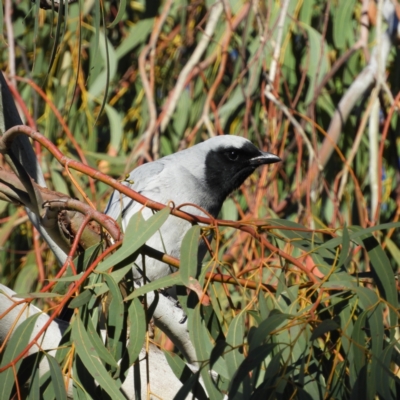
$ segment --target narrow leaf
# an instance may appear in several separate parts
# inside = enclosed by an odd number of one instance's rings
[[[130,364],[131,365],[136,361],[139,354],[142,348],[145,338],[147,328],[147,324],[146,317],[143,307],[139,299],[134,299],[131,304],[128,311],[129,319],[129,325],[130,329],[129,334],[129,342],[127,347],[129,356]]]
[[[67,308],[69,308],[73,309],[74,308],[78,308],[88,303],[91,299],[93,295],[93,291],[88,289],[86,289],[71,301]]]
[[[49,363],[50,372],[52,385],[53,385],[55,396],[57,400],[67,400],[67,395],[66,391],[63,377],[61,369],[58,363],[55,358],[48,354],[46,354],[47,359]]]
[[[195,348],[197,356],[199,361],[204,361],[208,360],[212,349],[212,345],[208,336],[208,332],[204,325],[204,322],[201,317],[200,312],[200,305],[197,305],[194,311],[189,317],[189,330],[190,336]],[[223,397],[222,393],[216,388],[211,378],[209,370],[207,363],[201,370],[201,375],[203,379],[209,398],[217,400],[222,399]]]
[[[87,370],[105,391],[110,395],[112,399],[124,400],[125,398],[120,391],[118,383],[111,378],[102,363],[95,349],[92,345],[87,332],[80,318],[75,318],[72,324],[72,331],[71,333],[76,349],[78,355]]]
[[[110,275],[104,273],[104,277],[110,290],[112,298],[108,311],[108,325],[111,329],[113,333],[108,335],[110,351],[114,358],[118,359],[117,354],[117,350],[118,344],[121,334],[123,328],[124,312],[124,306],[122,296],[118,285]]]
[[[147,220],[145,220],[140,212],[131,217],[126,230],[123,244],[120,249],[108,258],[95,269],[99,272],[104,272],[113,266],[123,261],[133,254],[149,239],[160,229],[167,219],[170,213],[170,209],[166,207]]]
[[[252,335],[250,341],[249,339],[250,352],[258,347],[267,339],[269,334],[276,329],[286,320],[291,316],[288,314],[283,314],[277,310],[272,310],[268,318],[261,322],[257,329]]]
[[[381,297],[387,301],[391,307],[389,309],[390,321],[389,325],[393,327],[397,324],[397,319],[398,297],[396,286],[396,282],[389,258],[376,239],[372,236],[367,237],[362,239],[369,256],[371,264],[371,268],[380,293]],[[394,336],[395,330],[394,328],[390,330],[392,340]]]
[[[17,357],[29,342],[31,336],[37,319],[42,314],[38,313],[28,318],[24,321],[16,328],[6,346],[0,367],[3,367],[9,363]],[[0,374],[0,399],[7,399],[11,398],[11,392],[14,385],[14,371],[11,367]],[[22,359],[15,364],[15,373],[17,373],[22,362]]]
[[[227,363],[228,371],[230,378],[232,378],[236,372],[240,364],[243,362],[244,358],[243,354],[239,350],[244,342],[244,314],[240,313],[231,321],[227,335],[226,341],[232,349],[226,352],[225,357]]]
[[[178,271],[177,272],[164,277],[151,282],[135,290],[128,296],[123,300],[126,301],[136,298],[152,291],[171,286],[176,285],[182,284],[182,279]]]
[[[104,362],[115,368],[118,368],[118,365],[116,361],[105,346],[103,341],[100,337],[95,328],[90,318],[88,318],[87,327],[87,332],[92,345],[99,356]]]
[[[311,336],[310,340],[312,341],[323,335],[328,332],[339,329],[341,327],[340,326],[336,321],[332,320],[323,320],[314,330]]]
[[[115,26],[115,25],[119,23],[124,15],[126,6],[126,0],[120,0],[118,10],[118,12],[115,18],[112,22],[113,23],[109,24],[107,28],[111,28]]]
[[[244,380],[248,379],[248,373],[254,369],[262,363],[265,358],[272,352],[276,345],[274,344],[265,344],[250,352],[246,358],[242,363],[238,369],[234,377],[231,381],[231,387],[229,391],[229,398],[234,398],[239,389],[240,385]]]
[[[199,237],[201,228],[197,225],[193,225],[185,235],[182,241],[181,249],[180,272],[182,279],[182,281],[185,286],[189,286],[190,282],[190,278],[197,278],[198,272],[198,255]]]

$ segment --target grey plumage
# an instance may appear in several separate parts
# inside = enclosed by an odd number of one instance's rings
[[[153,162],[145,164],[133,170],[129,176],[125,184],[149,199],[165,204],[171,201],[177,206],[184,203],[195,203],[216,218],[224,201],[229,194],[243,183],[246,178],[260,165],[274,163],[280,161],[278,156],[258,150],[249,140],[236,136],[225,135],[212,138],[185,150],[170,155]],[[185,234],[191,225],[186,221],[176,217],[170,216],[157,234],[146,243],[150,246],[173,256],[179,258],[181,242]],[[132,216],[141,210],[146,220],[153,214],[151,210],[129,198],[115,191],[108,204],[105,213],[117,220],[120,215],[124,231]],[[166,264],[150,258],[146,258],[146,278],[151,281],[173,272],[173,268]],[[186,206],[181,209],[191,214],[206,216],[203,212],[192,206]],[[133,272],[136,279],[142,278],[140,261]],[[205,246],[199,248],[199,260],[205,256]]]

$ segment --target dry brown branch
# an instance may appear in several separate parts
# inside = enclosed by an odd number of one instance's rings
[[[84,215],[88,216],[106,229],[114,240],[119,240],[121,234],[119,228],[113,219],[87,205],[79,200],[73,199],[66,195],[41,187],[33,181],[31,181],[32,186],[40,199],[39,210],[42,225],[50,232],[55,233],[60,230],[65,233],[68,231],[72,234],[76,232],[80,225]],[[6,171],[0,168],[0,199],[24,206],[32,210],[35,208],[24,185],[14,173]],[[98,234],[90,230],[85,234],[94,238],[88,243],[88,236],[84,241],[88,245],[81,245],[85,248],[98,242],[99,240]],[[61,235],[66,239],[57,243],[63,247],[64,251],[68,252],[69,248],[69,241],[65,235]],[[71,210],[64,218],[65,225],[61,223],[59,212],[63,210]],[[67,229],[67,225],[70,226],[72,230]],[[95,238],[95,233],[97,237],[97,241]],[[60,236],[55,234],[55,237]]]

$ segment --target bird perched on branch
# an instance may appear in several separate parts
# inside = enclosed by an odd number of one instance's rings
[[[192,147],[140,166],[132,171],[124,183],[135,191],[152,200],[165,204],[172,201],[176,206],[186,203],[196,204],[214,217],[218,215],[224,201],[230,193],[239,187],[252,172],[261,165],[275,163],[281,161],[279,157],[273,154],[261,151],[248,140],[239,136],[224,135],[214,137]],[[191,226],[189,222],[171,215],[158,232],[146,244],[151,247],[175,257],[179,258],[182,239]],[[152,210],[123,195],[115,190],[104,212],[115,219],[121,218],[124,231],[132,215],[142,210],[143,218],[148,219],[152,214]],[[146,257],[146,280],[152,281],[174,272],[174,268],[160,261]],[[183,206],[181,210],[196,215],[207,216],[200,210],[192,206]],[[133,272],[135,279],[143,279],[141,265],[139,261]],[[199,262],[205,256],[206,248],[203,244],[199,246]]]

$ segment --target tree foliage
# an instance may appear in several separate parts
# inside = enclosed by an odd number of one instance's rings
[[[399,23],[394,1],[351,0],[185,1],[71,1],[65,4],[44,0],[5,0],[0,19],[3,34],[0,62],[19,111],[28,127],[14,131],[31,138],[48,190],[33,186],[45,205],[57,201],[56,216],[67,240],[63,247],[71,256],[61,268],[46,241],[38,235],[21,204],[32,192],[23,179],[16,180],[2,126],[0,185],[0,282],[44,310],[9,328],[1,335],[0,398],[121,398],[138,396],[148,390],[163,398],[162,386],[170,383],[161,372],[145,375],[150,341],[163,350],[171,371],[182,381],[174,398],[181,399],[192,393],[199,398],[259,399],[274,398],[396,399],[399,389],[398,296],[400,185],[398,145],[399,59],[396,48]],[[112,190],[134,166],[173,153],[213,135],[226,133],[247,137],[261,148],[279,155],[284,162],[256,172],[224,205],[219,220],[191,220],[208,224],[191,229],[183,241],[179,272],[134,290],[130,268],[135,258],[152,251],[143,245],[172,212],[189,219],[175,208],[155,206],[155,216],[145,222],[139,213],[128,227],[121,245],[110,220],[89,210],[102,211]],[[180,307],[172,310],[173,318],[187,328],[194,353],[172,345],[168,326],[150,336],[147,323],[163,302],[162,288],[177,284]],[[47,330],[71,298],[72,323],[63,325],[52,346],[40,349],[38,323]],[[198,237],[213,232],[214,240],[199,276],[194,276]],[[9,305],[0,311],[3,327],[12,315],[12,292],[2,291]],[[78,230],[92,220],[88,234]],[[23,311],[24,299],[14,309]],[[117,241],[113,246],[105,231]],[[179,260],[166,259],[178,267]]]

